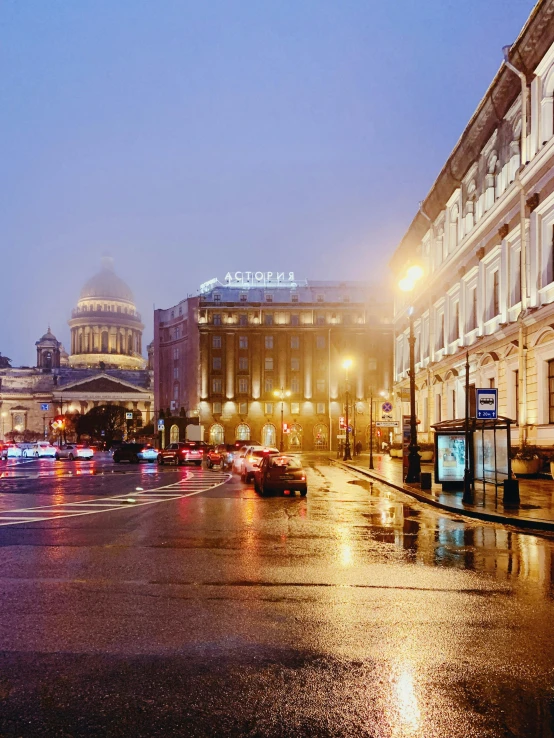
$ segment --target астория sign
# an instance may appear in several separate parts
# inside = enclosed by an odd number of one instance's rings
[[[234,273],[228,272],[225,276],[225,282],[228,284],[261,284],[290,282],[294,282],[294,272],[262,272],[238,271]]]

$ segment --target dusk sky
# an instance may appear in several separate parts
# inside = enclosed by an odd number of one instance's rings
[[[152,339],[152,307],[170,307],[207,280],[235,270],[292,271],[300,278],[386,280],[388,260],[500,65],[503,45],[514,41],[533,7],[531,0],[405,0],[378,3],[371,0],[251,0],[190,2],[173,0],[5,0],[0,6],[0,239],[0,351],[18,365],[36,363],[34,342],[50,327],[68,348],[68,319],[85,280],[99,270],[102,252],[114,256],[116,272],[130,285],[146,325],[143,346]]]

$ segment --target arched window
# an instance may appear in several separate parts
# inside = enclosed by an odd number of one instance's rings
[[[302,426],[296,423],[293,423],[290,428],[289,441],[289,450],[294,451],[298,451],[302,449]]]
[[[328,448],[328,429],[326,425],[322,424],[316,424],[313,429],[314,437],[314,450],[323,450]]]
[[[13,418],[13,422],[14,430],[18,432],[22,432],[25,428],[24,415],[20,414],[15,414]]]
[[[262,427],[262,437],[261,439],[262,445],[266,446],[275,447],[276,445],[276,430],[273,424],[268,423]]]
[[[213,424],[210,429],[209,436],[210,444],[215,445],[224,443],[224,427],[220,424]]]
[[[236,440],[250,440],[250,429],[248,425],[244,423],[242,423],[237,426],[236,431]]]
[[[170,443],[175,443],[179,442],[179,429],[178,425],[174,424],[173,424],[170,429]]]

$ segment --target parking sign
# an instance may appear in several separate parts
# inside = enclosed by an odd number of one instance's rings
[[[495,388],[478,388],[476,391],[476,399],[477,419],[496,419],[498,414],[498,390]]]

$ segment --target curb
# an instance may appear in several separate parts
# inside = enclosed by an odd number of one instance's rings
[[[498,513],[491,513],[484,511],[456,507],[440,502],[421,493],[417,489],[407,485],[400,485],[390,480],[377,472],[360,468],[335,459],[328,459],[331,463],[352,471],[358,472],[363,475],[377,480],[424,503],[451,513],[495,523],[512,526],[529,530],[554,532],[554,522],[515,517]]]

